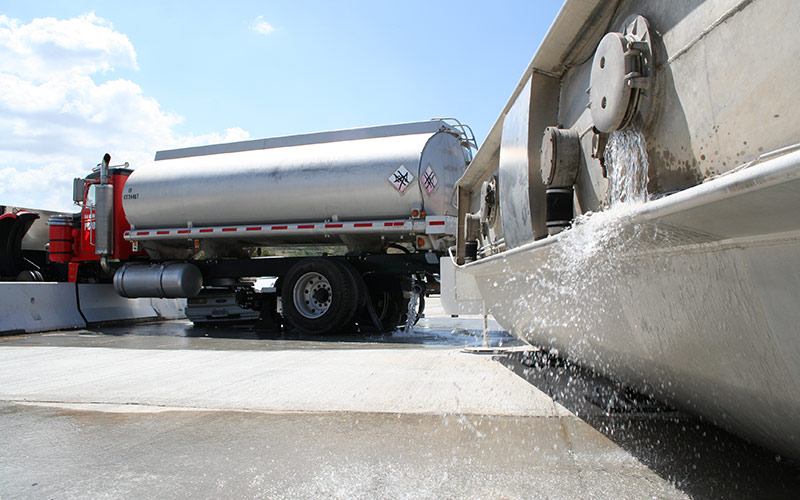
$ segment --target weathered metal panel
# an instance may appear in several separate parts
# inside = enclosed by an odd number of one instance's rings
[[[507,247],[515,248],[534,239],[534,234],[531,219],[531,208],[528,187],[528,131],[530,99],[530,80],[525,86],[506,116],[503,127],[499,164],[499,187],[503,229]]]
[[[576,214],[606,210],[608,182],[603,164],[603,138],[596,133],[590,106],[592,65],[607,62],[592,53],[607,32],[623,32],[636,14],[647,19],[649,38],[646,64],[655,68],[647,81],[634,81],[647,101],[646,112],[638,114],[629,122],[641,130],[649,160],[649,201],[622,214],[597,213],[558,236],[524,244],[462,267],[474,276],[490,311],[503,326],[534,343],[547,346],[607,374],[648,391],[793,457],[800,457],[800,343],[797,336],[800,275],[794,271],[800,254],[800,180],[800,114],[795,112],[800,83],[790,68],[800,57],[800,43],[794,34],[800,3],[792,0],[685,0],[673,2],[638,0],[614,2],[570,0],[566,3],[509,102],[508,116],[525,93],[535,94],[538,82],[529,80],[531,74],[545,74],[560,82],[560,93],[546,104],[558,106],[558,119],[546,124],[576,131],[581,138],[581,162],[575,188]],[[488,150],[481,150],[458,185],[475,194],[482,180],[497,171],[491,160],[498,130],[492,129]],[[504,228],[528,222],[527,215],[500,210]],[[530,224],[545,217],[534,210]]]

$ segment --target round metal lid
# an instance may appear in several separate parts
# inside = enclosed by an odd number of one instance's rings
[[[573,186],[579,166],[581,153],[580,138],[576,130],[562,129],[552,126],[546,128],[542,140],[542,145],[540,151],[540,161],[542,181],[546,186],[557,187]]]
[[[550,185],[554,179],[555,169],[556,147],[554,133],[555,127],[548,127],[545,129],[540,152],[540,159],[542,182],[546,185]]]
[[[626,67],[625,56],[627,40],[621,33],[612,32],[606,34],[602,39],[596,51],[592,66],[590,81],[591,115],[596,128],[601,132],[610,132],[621,127],[626,116],[631,100],[632,88],[626,83]]]

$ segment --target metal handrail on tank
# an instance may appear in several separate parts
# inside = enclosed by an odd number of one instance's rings
[[[432,120],[436,121],[436,120],[445,122],[454,129],[460,132],[459,136],[462,144],[465,148],[467,159],[467,163],[470,164],[473,158],[472,149],[478,150],[477,142],[475,138],[474,133],[469,125],[461,123],[457,118],[433,118]]]

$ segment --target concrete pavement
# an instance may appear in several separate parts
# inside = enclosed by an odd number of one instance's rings
[[[463,347],[482,345],[480,318],[451,318],[436,313],[435,308],[412,332],[369,338],[354,335],[319,339],[286,334],[266,334],[244,329],[197,329],[183,321],[0,338],[0,498],[565,498],[793,498],[800,489],[800,471],[797,466],[711,426],[629,393],[606,380],[538,354],[493,357],[462,352]],[[520,344],[494,328],[488,337],[492,346]]]

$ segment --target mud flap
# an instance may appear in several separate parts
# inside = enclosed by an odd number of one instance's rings
[[[7,277],[15,277],[24,271],[33,270],[37,268],[24,258],[22,248],[22,239],[28,231],[35,220],[39,218],[39,214],[31,212],[21,212],[15,213],[9,213],[0,215],[0,276]]]

